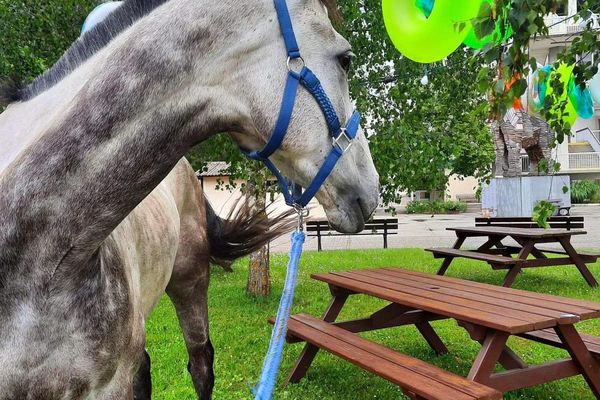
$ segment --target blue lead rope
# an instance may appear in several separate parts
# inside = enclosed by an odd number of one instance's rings
[[[297,231],[292,234],[292,244],[289,256],[285,283],[278,310],[267,354],[264,361],[262,370],[259,381],[253,391],[255,395],[255,400],[270,400],[272,397],[282,355],[287,329],[287,325],[292,306],[297,278],[299,260],[301,255],[303,246],[305,239],[305,234],[301,231]]]
[[[277,179],[286,203],[298,210],[298,230],[292,234],[292,242],[283,293],[280,302],[268,350],[258,384],[253,390],[256,400],[268,400],[272,398],[283,349],[297,279],[298,265],[305,237],[302,231],[302,224],[306,206],[315,195],[328,177],[338,161],[354,142],[360,126],[360,114],[355,111],[347,120],[345,126],[341,124],[333,104],[329,98],[316,75],[306,66],[297,43],[286,0],[273,0],[277,14],[288,57],[287,61],[288,75],[280,110],[275,127],[267,143],[261,150],[253,151],[241,149],[247,156],[264,163]],[[314,178],[303,193],[301,187],[287,179],[283,175],[269,158],[282,144],[292,118],[296,98],[300,87],[309,92],[317,103],[323,114],[332,142],[331,149]]]

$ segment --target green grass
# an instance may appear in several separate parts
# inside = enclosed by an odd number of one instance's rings
[[[234,266],[235,272],[230,274],[214,268],[209,294],[211,335],[215,350],[215,399],[250,399],[249,386],[256,383],[271,332],[266,320],[275,314],[283,282],[287,257],[283,254],[274,254],[271,258],[273,292],[267,299],[254,300],[247,297],[244,292],[247,272],[245,259]],[[320,352],[304,380],[299,384],[282,388],[282,383],[302,348],[302,344],[286,345],[275,399],[339,400],[344,399],[404,399],[398,387],[324,352]],[[389,249],[316,252],[305,252],[301,261],[299,282],[293,313],[304,312],[318,316],[322,314],[330,298],[326,285],[310,279],[310,273],[390,266],[397,266],[434,273],[441,262],[420,249]],[[173,308],[167,298],[163,298],[148,322],[148,346],[152,361],[153,390],[156,399],[177,400],[196,399],[186,368],[187,356]],[[456,373],[465,377],[479,348],[453,320],[431,323],[450,349],[449,354],[437,357],[413,327],[401,327],[365,334],[368,338]],[[526,270],[518,278],[513,287],[574,298],[600,300],[600,291],[589,287],[574,266]],[[575,377],[505,394],[505,399],[582,400],[595,399],[582,377]],[[450,268],[448,275],[487,283],[500,284],[503,278],[503,271],[492,271],[485,263],[458,259]],[[533,343],[517,338],[511,338],[509,344],[526,362],[536,363],[567,356],[565,351]],[[350,298],[339,319],[345,319],[366,316],[385,303],[361,295]],[[600,320],[583,322],[578,325],[582,331],[600,336]],[[600,262],[590,267],[595,276],[600,277]]]

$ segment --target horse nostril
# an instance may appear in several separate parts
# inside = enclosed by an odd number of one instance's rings
[[[356,199],[362,214],[364,221],[366,221],[371,217],[372,211],[371,209],[370,211],[368,204],[360,197]]]

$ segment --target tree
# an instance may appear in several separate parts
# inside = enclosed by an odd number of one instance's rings
[[[537,69],[537,60],[529,55],[528,49],[531,41],[539,37],[548,37],[550,27],[544,17],[567,4],[567,0],[496,0],[494,4],[483,3],[478,16],[473,22],[477,36],[482,37],[492,33],[497,26],[500,30],[497,36],[504,37],[508,29],[512,30],[511,40],[504,42],[497,41],[488,45],[473,55],[473,59],[483,60],[488,66],[481,71],[479,80],[482,91],[490,94],[490,110],[493,117],[500,118],[512,105],[513,99],[522,96],[527,89],[526,77]],[[561,64],[574,65],[573,73],[577,84],[581,87],[597,73],[598,67],[592,60],[597,60],[600,53],[600,44],[592,15],[600,11],[600,1],[596,0],[577,1],[579,10],[576,15],[564,18],[564,22],[570,19],[581,22],[582,32],[572,36],[572,42],[558,56],[554,65],[557,69]],[[566,111],[567,102],[563,99],[564,87],[560,80],[560,74],[554,74],[550,83],[555,92],[546,98],[542,115],[556,133],[555,141],[562,144],[565,136],[569,135],[571,126],[561,118]]]
[[[345,21],[340,28],[351,43],[356,54],[355,63],[355,73],[350,82],[353,98],[357,99],[358,108],[366,114],[367,128],[371,134],[371,151],[381,178],[383,199],[385,203],[397,202],[400,191],[413,192],[417,190],[444,190],[451,175],[487,177],[494,159],[494,149],[492,139],[486,123],[486,103],[477,86],[477,78],[482,64],[470,60],[470,53],[461,50],[456,52],[443,62],[425,66],[404,58],[391,43],[383,22],[380,0],[348,1],[340,2]],[[422,83],[425,75],[428,82]]]
[[[81,26],[89,13],[98,4],[98,0],[80,0],[26,1],[0,0],[0,38],[2,38],[2,50],[0,54],[0,78],[14,78],[25,81],[30,81],[52,66],[79,35]]]

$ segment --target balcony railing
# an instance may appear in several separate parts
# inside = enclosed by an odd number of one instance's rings
[[[549,26],[549,35],[567,35],[577,33],[583,31],[586,25],[586,21],[580,19],[575,22],[575,18],[565,19],[569,17],[554,15],[556,16],[549,16],[545,18],[546,26]],[[596,29],[600,27],[597,14],[593,14],[589,17],[593,20],[593,28]]]
[[[588,152],[586,153],[569,153],[569,159],[568,170],[600,170],[600,153],[596,152]]]

